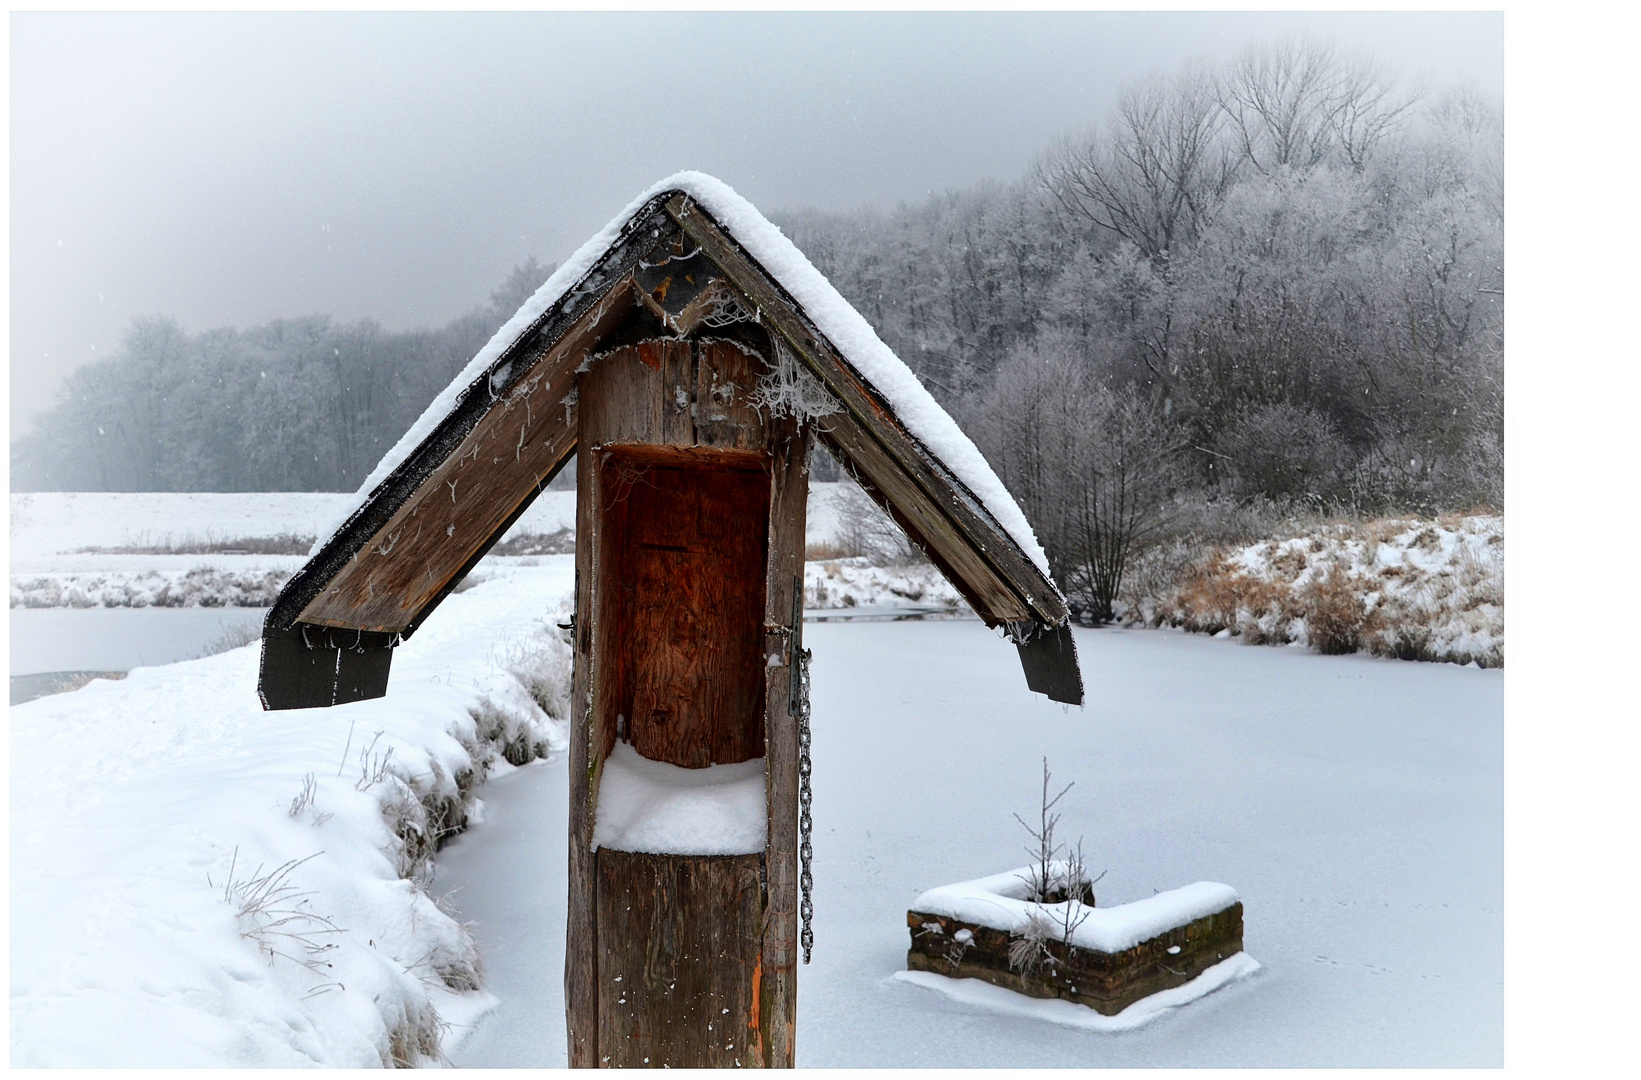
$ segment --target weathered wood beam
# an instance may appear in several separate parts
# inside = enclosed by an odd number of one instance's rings
[[[563,338],[571,327],[602,302],[614,284],[629,274],[642,255],[678,228],[663,211],[660,197],[634,215],[603,259],[533,325],[519,335],[500,357],[462,392],[451,411],[374,491],[371,496],[286,586],[270,613],[270,629],[286,629],[295,624],[309,604],[351,563],[392,531],[386,528],[443,462],[457,453],[474,428],[490,410],[496,394],[508,392],[543,348]],[[405,626],[390,628],[405,634],[414,630],[449,589],[437,590]],[[368,628],[364,621],[342,622],[345,627]],[[444,584],[452,587],[457,577],[451,573]]]
[[[601,302],[585,313],[555,344],[528,360],[527,369],[495,401],[453,453],[437,466],[399,509],[303,610],[298,619],[304,623],[410,633],[505,532],[576,450],[576,369],[593,345],[631,312],[633,289],[629,278],[618,282]]]
[[[666,211],[756,307],[765,326],[780,336],[804,364],[840,402],[867,438],[838,443],[845,452],[864,451],[868,441],[877,446],[882,461],[866,469],[879,489],[889,496],[917,491],[918,503],[935,508],[937,515],[927,515],[924,538],[962,572],[955,559],[959,547],[972,548],[989,569],[989,575],[1015,596],[1014,603],[1005,606],[1052,627],[1064,623],[1070,615],[1056,587],[1011,540],[978,499],[906,430],[890,408],[814,325],[800,314],[801,308],[692,199],[681,193],[667,200]],[[972,580],[969,587],[988,602],[997,590],[984,580]],[[1003,610],[980,611],[990,621],[1021,621]],[[886,464],[906,478],[898,484]]]
[[[601,614],[607,602],[599,587],[603,565],[601,464],[594,453],[577,455],[577,522],[575,610],[573,640],[574,664],[570,710],[567,934],[564,972],[568,1057],[570,1067],[589,1068],[598,1067],[597,955],[596,882],[592,844],[596,806],[596,781],[605,752],[598,726],[598,685],[605,676],[598,663],[603,654],[593,646],[602,636]]]
[[[799,919],[799,736],[797,719],[791,711],[794,645],[801,627],[809,452],[814,433],[806,424],[776,446],[771,488],[769,550],[764,621],[764,718],[768,835],[765,852],[767,905],[759,980],[759,1058],[770,1067],[794,1066]]]

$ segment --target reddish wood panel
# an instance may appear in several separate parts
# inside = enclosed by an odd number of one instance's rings
[[[796,733],[786,709],[786,682],[772,690],[763,648],[771,609],[782,627],[790,624],[790,584],[802,570],[807,438],[791,420],[771,420],[750,406],[759,361],[728,341],[695,343],[641,341],[602,355],[581,378],[577,708],[585,686],[587,712],[573,729],[571,928],[565,980],[573,1065],[651,1064],[791,1065],[796,973]],[[761,857],[650,856],[588,850],[601,771],[619,725],[644,755],[687,765],[773,755],[779,775],[771,777],[771,846],[778,846],[784,915],[767,916]],[[611,987],[638,985],[646,973],[666,972],[669,990],[696,987],[685,999],[609,996]],[[722,998],[712,1009],[730,1008],[746,1040],[731,1043],[701,1001]],[[685,725],[648,723],[668,695],[685,700]],[[780,710],[782,733],[767,736],[763,726],[773,706]],[[779,575],[770,563],[770,528],[777,530]],[[772,601],[767,590],[778,575],[785,602]],[[747,887],[747,867],[757,870],[757,889]]]
[[[616,587],[624,603],[612,644],[625,655],[618,663],[626,684],[617,690],[628,739],[643,756],[691,768],[763,757],[762,703],[764,680],[761,649],[769,485],[764,472],[635,464],[619,453],[605,460],[603,484],[609,513],[608,540],[622,569]]]
[[[756,1057],[760,1021],[754,990],[760,981],[759,948],[762,914],[760,856],[685,856],[600,850],[596,854],[599,973],[596,994],[599,1016],[596,1064],[603,1067],[741,1067],[765,1064]]]

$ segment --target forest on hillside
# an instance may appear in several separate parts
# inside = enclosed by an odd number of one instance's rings
[[[1019,180],[948,191],[894,209],[773,214],[776,221],[970,432],[1027,511],[1060,575],[1102,611],[1131,551],[1148,536],[1250,512],[1371,514],[1503,507],[1503,105],[1467,86],[1419,87],[1371,57],[1324,41],[1292,39],[1250,47],[1223,63],[1197,62],[1126,85],[1104,123],[1061,137]],[[441,329],[406,332],[312,316],[192,333],[165,316],[134,319],[114,357],[75,370],[57,399],[12,446],[13,490],[350,490],[551,269],[532,260],[518,266],[487,303]]]

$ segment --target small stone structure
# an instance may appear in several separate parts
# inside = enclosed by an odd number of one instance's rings
[[[1032,997],[1065,999],[1112,1017],[1143,998],[1190,982],[1208,969],[1242,951],[1243,905],[1229,887],[1203,882],[1128,905],[1087,909],[1088,920],[1073,935],[1072,945],[1050,937],[1041,943],[1046,956],[1026,974],[1010,966],[1010,953],[1023,928],[1020,909],[1035,907],[1054,923],[1058,904],[1036,905],[1007,895],[1009,874],[926,892],[906,915],[911,938],[907,968],[957,978],[976,978]],[[1110,948],[1089,947],[1097,942]]]

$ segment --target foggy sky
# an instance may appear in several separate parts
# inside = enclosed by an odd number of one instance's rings
[[[1428,73],[1438,84],[1461,76],[1503,95],[1503,17],[1496,14],[1241,14],[867,15],[854,14],[168,15],[14,13],[11,17],[11,421],[16,435],[29,414],[49,403],[64,371],[110,352],[134,314],[173,314],[191,331],[311,313],[377,318],[390,329],[438,325],[479,303],[524,256],[561,261],[645,187],[678,168],[697,168],[724,179],[762,209],[884,207],[983,179],[1016,180],[1055,134],[1102,120],[1121,81],[1201,55],[1221,57],[1250,42],[1302,31],[1365,46],[1409,75]]]

